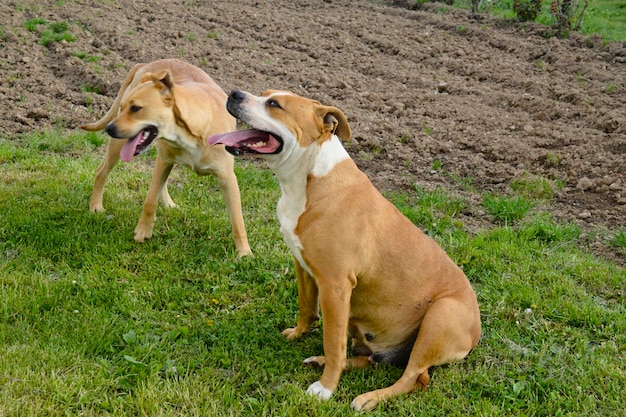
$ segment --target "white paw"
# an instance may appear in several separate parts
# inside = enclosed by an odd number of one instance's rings
[[[332,391],[326,388],[318,381],[314,382],[316,383],[311,384],[307,390],[307,394],[315,396],[323,400],[328,400],[332,395]]]

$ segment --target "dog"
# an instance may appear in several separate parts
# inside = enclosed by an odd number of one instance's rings
[[[350,405],[357,410],[371,410],[386,398],[413,391],[417,386],[426,389],[429,379],[428,368],[463,359],[478,343],[481,335],[480,313],[476,295],[465,275],[436,242],[424,234],[378,191],[350,157],[340,140],[351,140],[351,130],[343,111],[285,91],[268,90],[259,97],[234,89],[227,100],[227,110],[252,129],[208,137],[209,143],[225,145],[227,150],[236,155],[250,155],[262,157],[278,178],[282,194],[277,205],[277,212],[284,239],[294,256],[298,287],[299,318],[295,327],[284,330],[283,335],[292,340],[308,332],[321,311],[324,355],[307,358],[303,363],[323,367],[321,378],[309,386],[307,392],[322,399],[331,398],[345,369],[365,367],[373,363],[394,364],[405,368],[402,377],[391,386],[357,396]],[[347,338],[351,338],[354,357],[347,359]]]
[[[89,208],[93,212],[104,211],[102,199],[105,184],[110,173],[120,158],[126,162],[147,149],[156,138],[157,156],[152,178],[144,204],[142,213],[134,232],[134,241],[143,242],[151,237],[156,219],[156,210],[159,198],[163,206],[168,208],[176,206],[168,193],[167,180],[174,164],[186,165],[199,175],[212,175],[216,178],[229,214],[238,257],[252,254],[247,238],[241,206],[240,190],[234,171],[234,158],[221,146],[209,146],[206,142],[206,137],[214,133],[235,131],[237,121],[226,111],[225,104],[227,96],[211,77],[199,68],[178,59],[164,59],[148,63],[136,64],[126,76],[115,100],[105,116],[96,122],[81,126],[83,130],[92,131],[106,130],[110,137],[105,157],[97,170]]]

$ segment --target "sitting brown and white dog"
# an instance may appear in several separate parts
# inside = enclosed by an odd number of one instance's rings
[[[284,91],[267,91],[259,97],[240,91],[232,91],[227,102],[228,111],[253,129],[209,137],[209,143],[223,145],[233,154],[255,154],[265,159],[278,178],[282,192],[277,208],[282,233],[294,256],[298,285],[299,318],[296,327],[287,329],[283,333],[289,340],[304,335],[318,317],[318,303],[322,314],[324,356],[307,358],[304,362],[325,367],[320,380],[310,385],[307,392],[324,399],[329,398],[335,390],[343,370],[375,363],[393,364],[405,367],[403,376],[392,386],[363,394],[354,399],[351,406],[357,410],[371,410],[382,400],[403,393],[411,392],[417,386],[425,389],[429,380],[428,368],[464,358],[478,343],[481,333],[480,315],[476,296],[467,278],[435,241],[428,237],[377,191],[364,173],[359,170],[339,140],[351,139],[351,131],[345,116],[339,109]],[[354,358],[347,359],[347,336],[352,338]]]
[[[156,219],[156,210],[159,197],[164,207],[176,207],[167,190],[167,179],[175,163],[185,165],[200,175],[212,175],[216,178],[230,216],[236,249],[239,257],[251,254],[241,208],[240,192],[234,170],[234,158],[222,146],[214,147],[206,143],[206,136],[216,133],[235,131],[236,121],[225,109],[227,95],[205,71],[186,62],[175,59],[164,59],[145,64],[136,64],[128,73],[113,104],[105,116],[98,121],[80,127],[89,131],[105,130],[111,136],[105,157],[97,171],[90,204],[90,211],[99,212],[104,210],[102,202],[105,183],[110,173],[120,158],[127,162],[148,148],[155,139],[158,153],[151,182],[140,219],[135,229],[135,240],[140,243],[151,237]]]

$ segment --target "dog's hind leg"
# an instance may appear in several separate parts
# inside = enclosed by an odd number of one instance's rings
[[[351,405],[357,411],[368,411],[376,407],[380,401],[401,394],[412,392],[417,386],[425,390],[429,381],[428,369],[432,366],[442,365],[464,358],[477,343],[480,336],[480,322],[477,303],[467,297],[456,298],[448,297],[437,300],[430,306],[423,320],[408,363],[404,373],[398,381],[389,387],[373,391],[360,395],[354,399]]]
[[[104,211],[103,202],[103,198],[104,188],[109,175],[119,160],[120,158],[120,151],[127,140],[109,139],[107,150],[104,158],[96,172],[92,194],[89,206],[89,210],[92,212],[100,212]]]
[[[139,221],[135,229],[135,241],[139,242],[143,242],[151,237],[156,218],[156,212],[159,196],[163,195],[162,193],[174,164],[170,162],[165,161],[161,156],[157,156],[152,179],[144,204],[142,213]]]

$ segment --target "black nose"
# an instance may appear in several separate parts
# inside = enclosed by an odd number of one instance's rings
[[[107,134],[113,138],[119,138],[119,134],[117,130],[116,125],[112,122],[111,122],[106,126],[105,130]]]
[[[244,100],[245,98],[245,94],[243,91],[237,90],[232,90],[229,96],[229,100],[235,102],[240,102]]]

